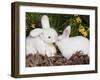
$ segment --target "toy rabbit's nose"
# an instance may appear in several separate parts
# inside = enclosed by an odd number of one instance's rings
[[[54,46],[57,47],[56,43],[53,43]]]
[[[56,45],[54,42],[53,45]]]

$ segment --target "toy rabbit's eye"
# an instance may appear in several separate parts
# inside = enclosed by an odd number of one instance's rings
[[[52,36],[48,36],[49,40],[51,37]]]

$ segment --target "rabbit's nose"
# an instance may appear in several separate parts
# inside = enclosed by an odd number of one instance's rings
[[[53,45],[56,45],[54,42]]]
[[[53,43],[53,44],[57,49],[57,47],[56,43]]]

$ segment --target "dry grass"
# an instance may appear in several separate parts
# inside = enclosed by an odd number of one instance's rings
[[[45,56],[38,54],[38,53],[34,55],[30,54],[26,56],[26,67],[30,67],[41,66],[54,66],[67,65],[76,65],[85,64],[89,64],[89,56],[87,55],[83,55],[83,53],[82,53],[79,51],[77,52],[70,57],[70,59],[67,59],[64,57],[59,53],[52,57],[47,57],[45,54]]]

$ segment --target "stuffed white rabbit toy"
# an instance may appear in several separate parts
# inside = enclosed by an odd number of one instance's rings
[[[72,55],[73,54],[78,51],[82,51],[82,53],[90,55],[89,54],[89,40],[86,38],[82,36],[69,37],[71,31],[71,27],[69,25],[63,32],[63,34],[59,36],[56,42],[56,44],[64,57],[66,57],[68,60]]]
[[[57,37],[57,32],[52,28],[50,28],[49,19],[47,15],[43,15],[41,19],[42,28],[37,28],[31,31],[30,34],[26,39],[26,53],[28,54],[32,53],[33,55],[37,53],[44,55],[47,55],[49,57],[54,56],[56,52],[56,49],[54,45],[52,44],[56,41]]]

